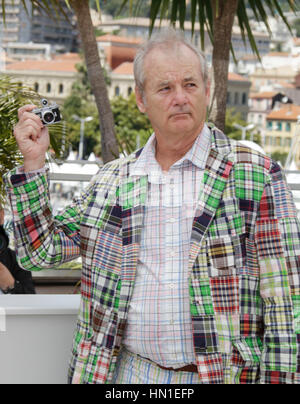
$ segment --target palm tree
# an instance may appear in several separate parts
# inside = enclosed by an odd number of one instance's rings
[[[114,128],[114,123],[113,116],[109,101],[105,79],[102,69],[95,35],[90,13],[89,2],[88,0],[70,0],[69,2],[74,11],[77,18],[77,24],[81,37],[83,50],[87,67],[88,75],[90,81],[93,94],[94,94],[99,116],[101,136],[101,153],[103,162],[105,163],[118,157],[119,153],[118,145]]]
[[[269,33],[271,33],[268,23],[268,13],[279,16],[291,32],[291,28],[283,13],[283,6],[291,11],[295,12],[299,7],[299,0],[288,0],[283,3],[278,0],[166,0],[151,0],[150,19],[151,19],[150,34],[160,14],[160,19],[168,18],[171,24],[175,25],[176,21],[179,21],[181,29],[184,29],[184,25],[187,7],[189,6],[191,11],[192,32],[194,32],[195,23],[198,17],[200,25],[200,29],[202,48],[204,47],[204,37],[206,28],[213,45],[212,64],[212,93],[210,111],[210,118],[220,129],[224,130],[225,122],[227,92],[228,72],[230,53],[232,50],[231,41],[232,27],[236,16],[240,27],[242,36],[245,42],[247,36],[254,52],[259,56],[258,50],[251,29],[247,12],[247,8],[251,9],[256,19],[263,22],[267,28]],[[124,0],[124,4],[131,3],[131,0]],[[138,0],[141,4],[143,0]]]
[[[104,163],[112,160],[118,157],[119,153],[114,127],[113,115],[110,106],[105,81],[102,70],[96,39],[92,22],[88,0],[65,0],[65,3],[72,8],[77,19],[77,26],[79,30],[89,78],[97,107],[99,115],[102,150],[102,158]],[[63,5],[63,0],[29,0],[33,9],[39,8],[44,12],[48,13],[50,18],[66,17]],[[3,15],[5,19],[5,7],[8,2],[5,0],[1,0],[2,4]],[[21,0],[24,7],[27,11],[26,0]],[[99,8],[99,4],[99,0],[96,0]],[[53,17],[53,9],[55,13]]]

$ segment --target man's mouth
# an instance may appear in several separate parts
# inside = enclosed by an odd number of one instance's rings
[[[186,115],[190,115],[190,113],[188,112],[179,112],[174,114],[173,115],[172,113],[171,118],[182,118],[188,116]]]

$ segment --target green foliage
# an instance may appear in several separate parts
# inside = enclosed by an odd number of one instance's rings
[[[299,37],[300,37],[300,20],[299,18],[295,20],[292,25],[295,30],[296,28],[296,36]]]
[[[198,20],[200,24],[201,44],[203,49],[204,45],[205,26],[213,43],[214,24],[213,13],[213,2],[217,8],[221,5],[218,0],[193,0],[189,1],[183,0],[151,0],[150,11],[150,32],[153,30],[154,24],[158,18],[161,20],[165,18],[169,19],[174,26],[177,20],[184,31],[185,21],[190,18],[192,25],[192,33],[194,33],[195,24]],[[247,37],[254,53],[260,58],[247,13],[247,8],[252,10],[255,19],[264,23],[269,33],[271,32],[268,22],[268,15],[279,16],[291,32],[291,26],[282,11],[291,11],[296,12],[299,8],[300,3],[299,0],[286,0],[284,3],[277,0],[270,0],[266,1],[260,0],[239,0],[236,12],[237,20],[244,43]],[[145,0],[136,0],[138,4],[137,7],[141,7]],[[124,5],[128,6],[133,0],[124,0]]]
[[[111,15],[115,18],[126,17],[130,16],[132,14],[136,16],[149,17],[150,13],[150,0],[143,0],[141,3],[140,0],[130,0],[128,2],[121,0],[100,0],[100,8],[101,12],[107,14]],[[90,0],[90,5],[92,9],[97,9],[96,0]]]
[[[93,121],[85,123],[84,132],[84,139],[85,143],[84,152],[84,158],[87,158],[91,152],[95,151],[95,147],[101,144],[100,141],[100,130],[98,110],[97,109],[95,103],[92,99],[86,100],[74,91],[65,101],[63,108],[63,114],[67,124],[67,139],[74,151],[79,149],[80,133],[80,122],[75,120],[73,116],[76,115],[81,118],[84,118],[89,116],[93,117]],[[101,154],[101,147],[97,149],[98,154]]]
[[[126,154],[129,154],[146,143],[152,131],[151,125],[148,119],[145,115],[141,114],[137,108],[134,93],[127,99],[120,97],[115,97],[111,102],[115,125],[117,139],[120,151]],[[93,121],[86,123],[84,132],[86,145],[85,152],[85,158],[92,152],[99,156],[101,156],[100,129],[97,111],[93,99],[89,98],[86,100],[74,91],[70,97],[68,97],[64,105],[64,115],[68,122],[68,138],[74,149],[78,150],[79,146],[80,132],[80,123],[76,121],[72,118],[74,114],[82,117],[93,116]]]
[[[86,66],[82,63],[77,65],[78,74],[78,80],[73,84],[72,93],[65,101],[63,108],[63,114],[67,124],[68,139],[74,150],[78,150],[80,138],[80,123],[74,120],[73,116],[76,115],[82,118],[89,116],[93,117],[92,121],[85,124],[84,132],[85,144],[85,159],[93,151],[97,156],[101,156],[100,129],[98,114],[92,94],[90,85],[87,76]],[[120,151],[128,154],[135,150],[138,146],[144,146],[152,131],[150,123],[147,117],[139,112],[136,103],[134,93],[127,100],[122,97],[116,97],[112,100],[111,104],[114,120],[117,139]],[[111,84],[109,78],[105,70],[103,72],[106,78],[107,85]]]
[[[83,61],[75,66],[78,72],[78,78],[74,83],[72,87],[72,92],[70,96],[66,98],[63,107],[63,116],[67,123],[67,138],[74,150],[79,150],[80,132],[80,122],[76,121],[73,116],[76,115],[81,118],[84,118],[88,116],[92,116],[93,120],[85,124],[84,131],[85,146],[84,151],[84,158],[87,158],[92,152],[96,152],[99,155],[101,155],[100,128],[98,111],[92,93],[90,82],[88,78],[87,69],[85,64]],[[110,84],[110,79],[105,69],[102,69],[107,86]]]
[[[283,167],[285,165],[288,154],[287,152],[281,152],[279,149],[271,154],[271,158],[275,161],[280,162]]]
[[[226,113],[225,130],[225,134],[230,138],[237,140],[241,140],[242,138],[242,134],[241,130],[235,127],[234,124],[236,123],[244,127],[248,125],[246,121],[242,119],[241,114],[236,112],[233,108],[227,108]],[[253,141],[258,144],[261,145],[261,137],[258,131],[254,128]],[[246,134],[246,140],[250,140],[251,136],[251,135],[248,131]]]
[[[120,150],[127,154],[129,154],[138,148],[144,146],[153,131],[150,123],[146,115],[140,113],[136,104],[135,95],[132,93],[128,99],[121,97],[116,97],[112,100],[111,105],[114,117],[115,127]]]
[[[235,108],[227,108],[226,113],[225,130],[225,134],[229,137],[236,140],[241,140],[242,136],[241,131],[240,129],[234,127],[235,122],[236,123],[242,126],[247,126],[247,125],[246,121],[242,118],[240,113],[238,113],[233,109]]]
[[[8,75],[0,75],[0,114],[1,118],[0,123],[0,178],[0,206],[3,206],[5,199],[5,194],[3,180],[2,176],[9,170],[22,163],[22,157],[19,152],[13,133],[13,128],[17,122],[18,118],[18,109],[25,104],[34,104],[39,105],[40,96],[28,87],[19,82],[15,82]],[[62,125],[55,125],[51,127],[50,132],[51,145],[54,152],[59,156],[62,133]]]

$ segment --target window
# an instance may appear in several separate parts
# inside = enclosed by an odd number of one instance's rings
[[[289,132],[291,131],[291,125],[288,121],[286,124],[286,131]]]
[[[59,87],[59,94],[62,94],[64,92],[64,88],[63,84],[60,84]]]
[[[34,91],[37,92],[39,91],[39,84],[38,83],[34,83]]]
[[[276,137],[276,146],[281,146],[281,137]]]
[[[51,91],[51,84],[49,83],[47,83],[46,89],[47,93],[50,93]]]
[[[282,131],[282,122],[277,122],[276,125],[276,130],[278,131]]]
[[[267,124],[267,128],[268,130],[272,130],[273,126],[273,122],[272,121],[268,121]]]
[[[114,92],[115,96],[119,96],[120,94],[120,90],[119,86],[116,86]]]
[[[231,102],[231,93],[229,92],[227,92],[227,104],[230,104]]]
[[[128,87],[127,92],[128,96],[130,96],[132,92],[132,87]]]
[[[235,92],[234,99],[234,103],[236,106],[239,102],[239,93],[237,92]]]
[[[242,96],[242,104],[245,105],[247,104],[247,93],[243,93]]]
[[[291,147],[292,141],[292,139],[290,138],[286,138],[285,141],[285,146],[287,147]]]

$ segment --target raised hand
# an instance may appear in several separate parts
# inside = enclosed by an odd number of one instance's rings
[[[44,167],[45,163],[46,153],[49,147],[50,142],[48,129],[43,125],[39,117],[33,113],[31,111],[37,107],[34,105],[25,105],[18,110],[18,116],[19,120],[14,129],[14,134],[20,150],[24,158],[24,168],[25,172],[36,170]]]

